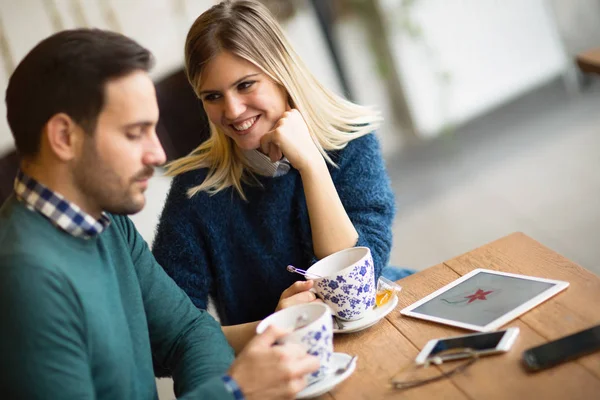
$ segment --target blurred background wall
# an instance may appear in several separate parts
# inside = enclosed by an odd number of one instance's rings
[[[4,93],[8,77],[15,66],[30,49],[40,40],[55,31],[81,26],[94,27],[118,31],[132,37],[151,50],[156,57],[156,66],[152,73],[153,78],[157,82],[182,68],[184,40],[190,25],[199,14],[216,2],[209,0],[24,0],[20,1],[8,0],[0,0],[0,46],[2,61],[0,65],[0,87]],[[293,41],[302,41],[303,45],[297,47],[302,56],[309,56],[310,63],[315,72],[326,85],[337,89],[337,81],[322,40],[319,36],[319,29],[316,19],[306,12],[302,12],[288,22],[288,29]],[[13,142],[4,117],[0,121],[0,155],[13,147]],[[5,116],[4,101],[1,102],[0,113]]]
[[[397,0],[386,0],[381,3],[388,17],[393,52],[400,69],[409,102],[419,133],[426,137],[434,136],[444,129],[464,123],[564,73],[567,67],[567,61],[561,46],[556,26],[544,0],[506,0],[501,2],[493,0],[469,0],[455,1],[450,8],[448,1],[434,0],[407,2],[411,6],[399,7]],[[393,23],[407,18],[414,30],[401,28],[405,25]]]
[[[593,46],[600,30],[600,2],[596,0],[505,0],[457,0],[450,2],[441,0],[265,0],[275,11],[279,11],[289,37],[312,70],[326,85],[340,93],[344,91],[313,4],[328,4],[334,13],[328,21],[349,87],[356,101],[381,107],[387,122],[380,133],[386,153],[394,152],[408,140],[434,137],[483,114],[559,76],[569,80],[574,53]],[[58,30],[80,26],[88,26],[116,30],[132,37],[153,51],[158,61],[152,76],[157,82],[180,69],[182,64],[182,45],[189,26],[198,15],[213,4],[214,0],[0,0],[0,88],[5,88],[8,77],[16,64],[40,39]],[[0,119],[0,155],[11,149],[13,143],[5,119]],[[398,101],[407,104],[404,111]],[[5,114],[2,102],[0,113]]]

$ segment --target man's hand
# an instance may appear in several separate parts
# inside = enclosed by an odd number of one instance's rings
[[[305,375],[317,371],[320,365],[318,358],[307,354],[306,350],[302,346],[293,344],[275,345],[276,341],[290,332],[270,325],[265,332],[251,340],[231,366],[229,374],[239,385],[246,399],[250,400],[293,399],[306,385]]]
[[[293,284],[282,293],[275,312],[298,304],[308,303],[314,301],[322,301],[316,298],[316,296],[313,292],[309,291],[314,285],[314,281],[310,280],[306,281],[298,281]]]

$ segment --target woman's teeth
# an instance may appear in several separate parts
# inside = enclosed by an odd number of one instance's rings
[[[248,129],[253,125],[256,120],[257,117],[254,117],[240,124],[234,124],[233,126],[235,130],[239,131],[243,131]]]

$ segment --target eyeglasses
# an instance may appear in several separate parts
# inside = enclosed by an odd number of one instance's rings
[[[447,378],[463,371],[476,362],[479,357],[477,352],[470,348],[460,348],[458,349],[451,349],[443,351],[427,359],[423,367],[424,368],[428,368],[431,364],[440,365],[444,362],[454,360],[467,358],[467,361],[463,362],[453,369],[449,371],[443,372],[440,375],[424,379],[403,381],[393,380],[390,381],[394,389],[406,389],[420,386]]]

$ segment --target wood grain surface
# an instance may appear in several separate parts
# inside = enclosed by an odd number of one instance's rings
[[[600,353],[596,353],[556,367],[536,373],[528,373],[521,364],[522,352],[526,349],[595,325],[600,324],[600,278],[549,249],[522,233],[514,233],[477,249],[398,281],[402,287],[397,308],[384,319],[371,328],[356,333],[337,335],[334,340],[335,351],[358,356],[357,367],[352,376],[319,399],[526,399],[600,399]],[[476,268],[483,268],[571,282],[569,288],[505,325],[520,328],[520,334],[511,350],[506,354],[482,357],[464,371],[442,380],[422,386],[403,390],[394,389],[390,383],[392,379],[406,380],[431,377],[454,368],[457,362],[424,368],[414,366],[414,358],[429,340],[441,337],[472,333],[466,330],[401,315],[400,310]]]

